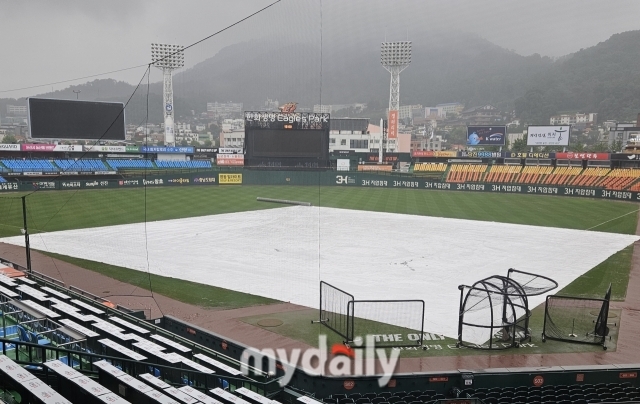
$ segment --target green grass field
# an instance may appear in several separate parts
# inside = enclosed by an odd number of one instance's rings
[[[65,191],[40,191],[27,197],[28,226],[31,233],[43,232],[171,219],[281,207],[282,205],[255,201],[257,197],[263,197],[306,201],[318,206],[522,224],[633,234],[636,229],[638,204],[624,202],[579,198],[508,194],[497,194],[405,189],[350,188],[299,186],[223,186],[217,187],[196,187],[133,189]],[[44,252],[49,255],[145,289],[152,283],[154,292],[188,303],[213,308],[224,309],[274,303],[271,299],[144,273],[110,265]],[[630,271],[632,247],[628,247],[608,259],[567,286],[561,293],[600,297],[609,283],[613,283],[613,299],[624,299]],[[325,327],[309,325],[310,315],[316,311],[310,309],[309,313],[298,312],[286,313],[276,316],[285,324],[269,330],[314,344],[319,333],[327,333]],[[0,196],[0,237],[19,235],[22,224],[21,202],[15,193]],[[474,354],[479,351],[453,349],[449,347],[455,340],[434,340],[429,351],[409,350],[403,356]],[[527,348],[532,352],[568,352],[590,350],[594,347],[548,342],[543,346],[539,343]],[[542,325],[532,320],[534,335],[540,335]],[[244,318],[246,322],[254,324],[262,318]]]
[[[140,189],[61,191],[39,191],[27,197],[28,225],[31,232],[52,231],[181,218],[280,207],[280,205],[255,201],[257,196],[263,197],[306,201],[318,206],[431,216],[579,229],[589,229],[626,234],[635,234],[637,214],[638,204],[595,199],[531,195],[478,193],[406,189],[347,188],[300,186],[243,186],[195,187],[176,187]],[[0,198],[0,237],[19,235],[23,226],[21,200],[16,194],[2,194]]]

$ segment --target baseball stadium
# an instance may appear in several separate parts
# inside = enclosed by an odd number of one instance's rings
[[[0,143],[0,401],[5,403],[294,404],[463,404],[640,403],[640,350],[635,342],[640,331],[640,161],[634,137],[620,151],[570,151],[572,125],[535,122],[519,135],[527,151],[512,151],[508,124],[494,121],[457,122],[466,132],[464,147],[434,146],[437,121],[423,120],[422,145],[415,145],[399,103],[399,74],[411,64],[412,41],[381,42],[380,63],[390,76],[389,106],[382,119],[341,117],[322,108],[322,52],[318,108],[303,108],[295,102],[261,108],[243,108],[221,131],[218,145],[184,145],[177,140],[191,133],[178,128],[178,111],[174,108],[172,72],[184,67],[184,51],[218,33],[186,47],[154,43],[145,75],[126,102],[82,100],[41,96],[25,98],[28,134],[23,141]],[[152,67],[163,71],[161,141],[150,136],[149,84]],[[128,122],[136,107],[146,121]],[[625,132],[640,132],[640,116]],[[129,124],[141,134],[129,134]]]

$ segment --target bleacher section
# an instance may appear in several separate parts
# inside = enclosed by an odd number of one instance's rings
[[[545,176],[551,174],[554,168],[549,166],[527,166],[522,169],[520,175],[513,181],[518,183],[527,184],[537,184]]]
[[[640,177],[640,169],[614,169],[607,175],[601,183],[604,188],[612,190],[622,190],[635,187],[637,188],[638,184],[637,182]]]
[[[544,178],[542,182],[543,184],[554,185],[569,185],[574,178],[579,175],[582,170],[582,167],[556,167],[553,171]]]
[[[521,166],[503,166],[493,165],[485,177],[484,181],[488,182],[499,183],[507,183],[512,182],[518,175],[521,172],[522,168]]]
[[[103,161],[96,159],[79,159],[75,160],[71,159],[64,160],[54,160],[55,165],[57,165],[63,171],[72,171],[70,172],[79,171],[109,171],[110,169],[105,165]]]
[[[37,400],[43,394],[55,398],[57,403],[87,403],[110,402],[129,403],[146,402],[167,403],[171,402],[196,403],[188,396],[197,396],[203,402],[209,402],[208,397],[224,396],[219,387],[231,387],[242,392],[241,386],[250,387],[254,395],[275,404],[280,404],[254,392],[266,391],[267,383],[271,392],[280,390],[275,379],[256,383],[257,376],[247,380],[239,369],[240,363],[213,353],[203,346],[180,337],[145,321],[139,320],[93,300],[87,300],[75,290],[66,289],[39,276],[22,276],[14,274],[14,279],[0,273],[0,310],[3,320],[0,330],[4,354],[0,353],[0,395],[16,393],[23,397],[22,402],[54,402]],[[237,403],[245,403],[236,396],[229,396],[223,401],[238,399]],[[46,382],[48,388],[29,388]],[[127,390],[118,389],[118,384],[127,385]],[[155,401],[144,401],[151,396]]]
[[[413,172],[445,172],[447,169],[448,165],[444,163],[415,163],[413,170]]]
[[[484,174],[486,172],[488,165],[484,164],[473,165],[459,164],[455,164],[451,166],[451,167],[447,175],[446,181],[454,183],[475,182],[479,182],[483,180]]]
[[[4,180],[4,178],[0,176],[0,183],[4,183],[7,182],[5,178]]]
[[[581,173],[574,178],[569,184],[574,186],[595,187],[599,186],[612,172],[609,168],[595,167],[588,167],[583,172],[580,168]],[[612,171],[618,171],[617,169]]]
[[[49,161],[47,160],[14,160],[5,159],[1,160],[2,164],[14,172],[56,172],[60,170]]]
[[[117,170],[124,169],[151,169],[156,168],[150,160],[132,160],[134,159],[129,160],[125,159],[108,159],[106,161],[108,165]]]
[[[204,169],[212,167],[210,161],[197,160],[191,161],[178,161],[156,160],[155,163],[158,168],[175,168],[198,169]]]
[[[516,403],[549,404],[578,404],[614,402],[637,402],[640,398],[640,390],[629,383],[603,383],[601,384],[582,384],[567,386],[555,386],[551,385],[538,387],[528,386],[505,388],[498,387],[494,388],[467,389],[459,393],[458,398],[477,398],[488,404]]]

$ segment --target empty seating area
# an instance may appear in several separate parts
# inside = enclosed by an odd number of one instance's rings
[[[0,315],[4,321],[0,325],[0,337],[6,339],[3,348],[4,356],[0,352],[0,379],[12,376],[8,370],[17,368],[22,373],[21,380],[38,380],[38,373],[31,374],[28,370],[37,370],[42,374],[43,367],[70,382],[78,384],[81,390],[90,385],[93,396],[101,399],[111,395],[119,400],[106,402],[137,403],[144,399],[141,394],[152,397],[156,400],[143,402],[197,402],[194,395],[199,398],[220,396],[220,389],[211,387],[230,387],[250,386],[239,369],[239,364],[211,353],[208,349],[143,321],[112,311],[98,300],[86,300],[71,290],[46,282],[43,278],[17,275],[13,278],[0,274]],[[53,383],[59,403],[97,403],[101,400],[86,401],[87,396],[71,389],[57,389],[67,383]],[[30,397],[29,389],[22,389],[22,384],[10,382],[8,386],[23,396]],[[104,380],[113,376],[129,387],[124,394],[118,387]],[[3,362],[12,364],[8,369],[3,368]],[[96,372],[100,372],[100,379],[94,379]],[[228,399],[236,398],[243,403],[236,394]],[[206,399],[199,402],[210,402]]]
[[[525,387],[504,387],[469,389],[461,391],[457,398],[478,398],[488,404],[513,404],[517,403],[528,404],[581,404],[623,402],[636,402],[640,397],[640,390],[629,383],[605,383],[600,384],[583,384],[567,386],[557,386]]]
[[[522,169],[521,173],[515,182],[526,184],[536,184],[540,182],[543,178],[543,177],[552,173],[554,168],[550,166],[526,166]]]
[[[4,179],[1,175],[0,178],[0,183],[6,183],[7,181],[8,180]]]
[[[580,167],[565,167],[557,167],[541,181],[543,184],[552,185],[568,185],[575,178],[580,175],[582,168]]]
[[[189,161],[176,161],[160,160],[156,160],[155,163],[158,168],[178,168],[195,169],[212,168],[210,161],[197,160]]]
[[[608,168],[596,167],[590,167],[585,169],[582,173],[576,176],[568,185],[576,186],[593,187],[600,186],[603,181],[612,171]]]
[[[450,166],[451,167],[447,175],[446,181],[454,183],[475,182],[483,181],[484,173],[486,172],[488,165],[484,164],[473,165],[461,164],[455,164]]]
[[[415,163],[413,170],[415,172],[445,172],[448,166],[444,163]]]
[[[634,187],[636,182],[640,177],[640,169],[612,169],[608,175],[598,184],[606,189],[613,190],[624,190],[634,185]]]
[[[60,170],[55,166],[48,160],[16,160],[4,159],[0,160],[4,166],[14,172],[56,172]]]
[[[544,166],[494,165],[488,167],[484,165],[474,165],[452,164],[446,176],[446,181],[454,183],[473,182],[506,183],[560,185],[582,187],[598,187],[613,190],[623,190],[640,191],[640,169],[612,169],[604,167],[590,167],[586,168],[565,166],[560,167]],[[418,164],[435,166],[439,163],[416,163],[416,169]]]
[[[508,183],[513,182],[521,171],[522,167],[518,165],[505,166],[497,165],[492,165],[489,171],[485,177],[484,181],[494,183]]]
[[[340,394],[334,394],[330,398],[322,400],[328,404],[387,404],[426,404],[435,403],[439,400],[443,400],[447,398],[444,394],[439,394],[432,390],[417,390],[406,392],[406,391],[371,393],[360,394],[356,393],[348,395]]]
[[[409,392],[403,391],[392,392],[368,393],[362,394],[358,393],[348,394],[333,394],[331,397],[323,399],[323,402],[327,404],[415,404],[423,404],[434,403],[438,400],[447,398],[444,394],[438,394],[432,390],[417,390]]]
[[[108,171],[109,169],[104,163],[103,161],[96,159],[66,159],[62,160],[54,160],[55,165],[57,165],[63,171]]]
[[[110,159],[106,160],[107,164],[113,168],[117,170],[124,169],[151,169],[155,168],[153,164],[150,160],[136,159],[138,160],[130,159],[131,160],[125,159]]]

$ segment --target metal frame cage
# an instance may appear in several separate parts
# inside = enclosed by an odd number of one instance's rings
[[[609,334],[609,327],[608,320],[611,292],[611,285],[610,285],[603,299],[555,295],[547,296],[545,304],[545,312],[542,336],[542,341],[546,343],[546,339],[575,343],[601,345],[606,350],[606,338]]]
[[[554,289],[558,286],[557,282],[547,277],[510,268],[506,276],[495,275],[476,282],[471,286],[459,285],[460,299],[457,347],[462,346],[475,349],[498,350],[519,347],[520,343],[526,340],[531,341],[531,331],[529,327],[529,320],[531,313],[528,306],[529,296],[539,295]]]
[[[374,335],[376,347],[411,347],[422,346],[424,335],[424,324],[425,302],[421,300],[356,300],[353,295],[326,282],[320,280],[320,299],[319,320],[311,323],[321,323],[342,337],[344,343],[356,348],[362,347],[367,335]],[[408,334],[398,340],[395,336],[401,332],[409,332],[418,336],[410,338]]]

